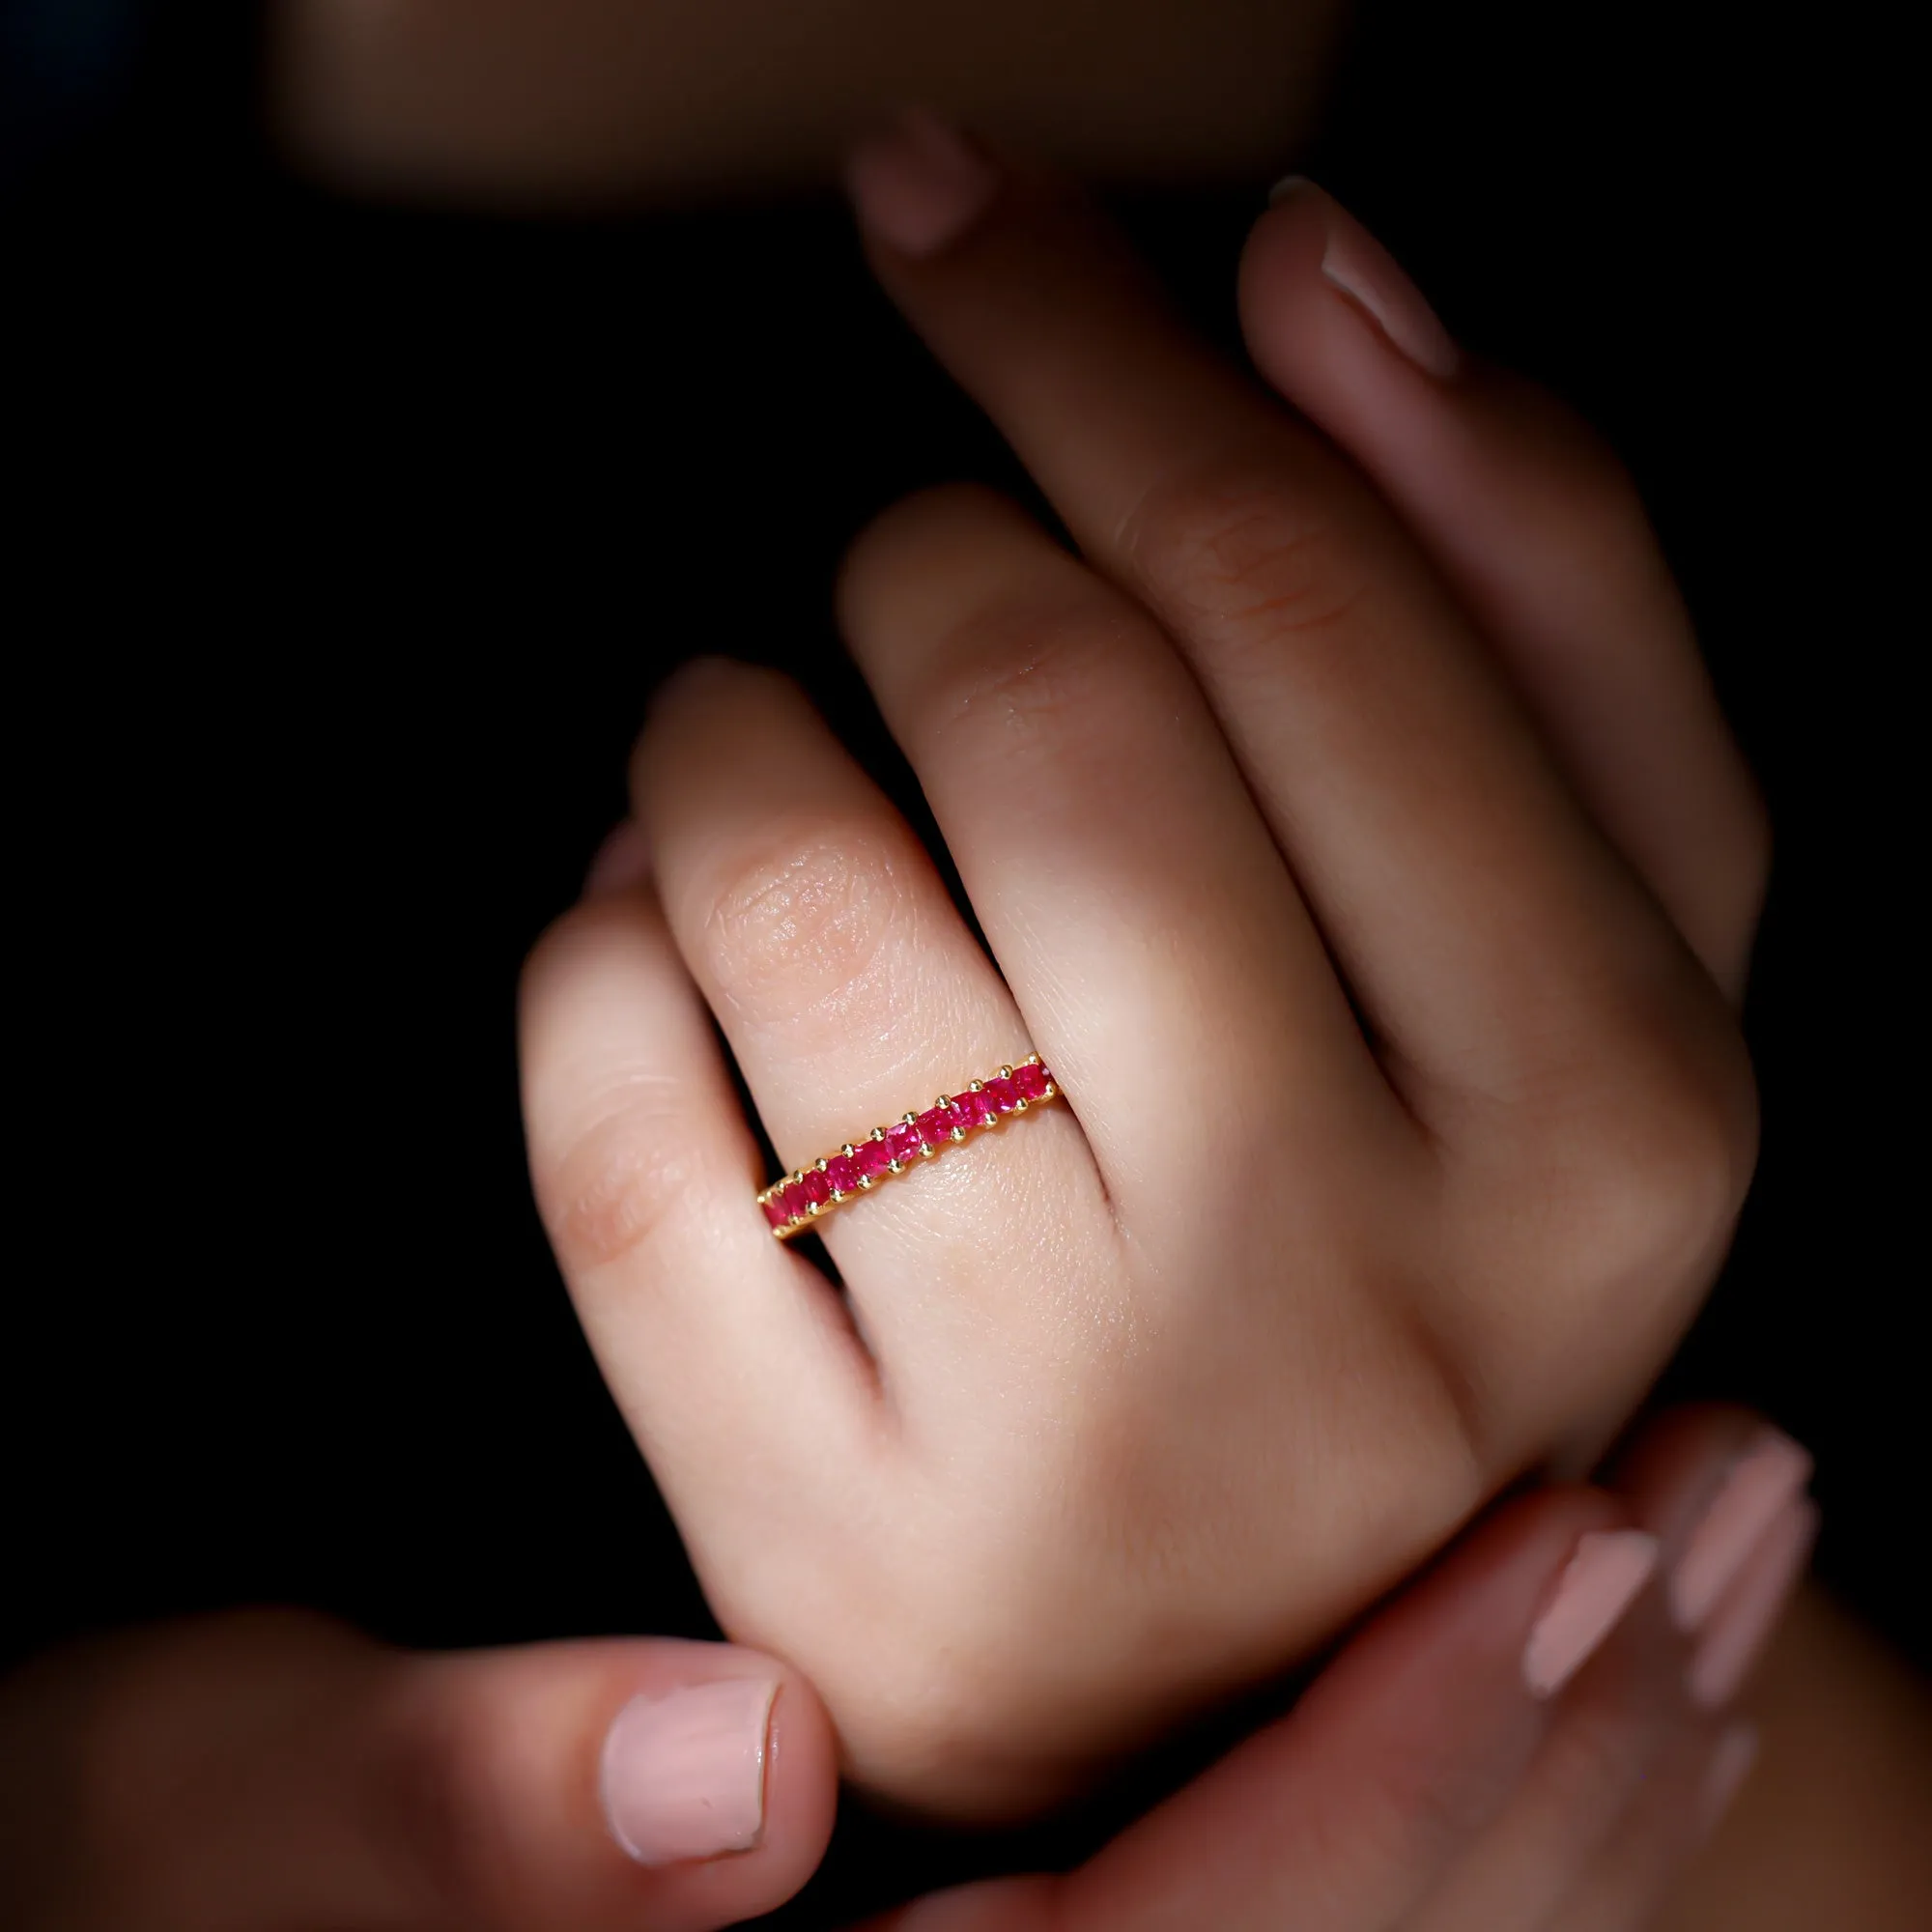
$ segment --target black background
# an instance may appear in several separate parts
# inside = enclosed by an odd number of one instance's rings
[[[101,1624],[252,1599],[321,1604],[402,1641],[440,1645],[613,1632],[711,1630],[669,1526],[582,1343],[528,1203],[516,1108],[511,1008],[519,961],[622,808],[622,761],[651,686],[695,648],[793,663],[854,741],[905,787],[836,650],[828,590],[841,547],[871,512],[917,484],[972,473],[1033,498],[1010,460],[870,289],[836,203],[668,217],[511,223],[343,204],[282,176],[254,128],[252,32],[244,16],[156,24],[115,112],[15,175],[7,209],[7,711],[14,775],[15,1129],[3,1372],[11,1447],[5,1598],[11,1654]],[[1748,1016],[1766,1101],[1765,1155],[1733,1260],[1668,1387],[1755,1401],[1818,1451],[1825,1577],[1928,1666],[1932,1590],[1910,1547],[1925,1516],[1924,1373],[1907,1341],[1925,1273],[1918,1252],[1916,744],[1907,668],[1922,645],[1914,491],[1889,461],[1907,439],[1899,301],[1912,249],[1859,125],[1865,78],[1890,57],[1850,12],[1792,42],[1704,6],[1434,8],[1366,6],[1314,150],[1282,149],[1378,229],[1473,348],[1531,371],[1584,408],[1637,471],[1777,824],[1778,862]],[[1232,343],[1232,266],[1266,182],[1112,200],[1206,328]],[[964,1870],[980,1852],[896,1844],[856,1818],[790,1923],[814,1923],[900,1885],[898,1857]],[[1048,1833],[1011,1855],[1051,1859],[1078,1842]]]

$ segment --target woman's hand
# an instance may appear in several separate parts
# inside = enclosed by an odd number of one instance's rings
[[[138,1631],[48,1656],[0,1686],[0,1920],[20,1932],[263,1932],[298,1923],[343,1932],[700,1932],[774,1908],[801,1884],[825,1847],[836,1789],[831,1729],[810,1688],[781,1663],[729,1646],[636,1639],[428,1657],[389,1650],[319,1617],[259,1610]],[[885,1921],[899,1932],[1144,1932],[1293,1925],[1308,1932],[1636,1932],[1747,1766],[1751,1740],[1721,1710],[1793,1572],[1767,1568],[1796,1495],[1755,1515],[1761,1552],[1753,1557],[1737,1510],[1708,1507],[1753,1436],[1748,1417],[1710,1410],[1674,1416],[1647,1436],[1624,1493],[1560,1487],[1512,1501],[1364,1627],[1296,1706],[1070,1876],[1002,1881],[926,1899]],[[1728,1553],[1729,1577],[1690,1637],[1669,1611],[1674,1579],[1705,1575]]]
[[[915,327],[1009,439],[1081,547],[1077,558],[992,492],[946,487],[896,505],[857,540],[838,586],[842,631],[928,798],[993,956],[988,958],[915,836],[785,679],[711,660],[682,672],[654,706],[634,767],[635,819],[528,967],[523,1015],[526,1120],[537,1194],[587,1332],[729,1634],[796,1661],[825,1695],[857,1777],[924,1807],[993,1815],[1037,1806],[1180,1713],[1306,1653],[1441,1545],[1500,1486],[1531,1467],[1588,1468],[1670,1352],[1723,1255],[1755,1154],[1754,1088],[1733,1018],[1767,863],[1760,806],[1705,683],[1685,613],[1628,480],[1562,411],[1462,357],[1377,245],[1318,190],[1293,192],[1258,223],[1240,268],[1245,335],[1274,396],[1191,339],[1095,212],[1055,178],[984,158],[918,122],[860,155],[852,175],[875,269]],[[1007,1122],[824,1219],[845,1295],[774,1239],[753,1200],[759,1161],[712,1031],[716,1016],[782,1159],[804,1164],[1037,1048],[1071,1103]]]

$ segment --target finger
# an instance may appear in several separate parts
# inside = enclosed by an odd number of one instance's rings
[[[894,1932],[1025,1932],[1037,1923],[1076,1932],[1200,1925],[1234,1932],[1291,1924],[1299,1932],[1351,1932],[1398,1924],[1506,1805],[1549,1732],[1564,1696],[1650,1577],[1656,1548],[1599,1492],[1550,1489],[1517,1503],[1487,1523],[1377,1617],[1347,1648],[1290,1716],[1259,1734],[1068,1878],[926,1902],[894,1924]]]
[[[717,1016],[781,1159],[796,1167],[1025,1058],[1032,1044],[1011,994],[956,910],[920,840],[787,678],[709,659],[680,671],[654,704],[634,763],[635,810],[649,838],[670,929],[692,976]],[[1022,1272],[1010,1248],[1015,1228],[1100,1239],[1107,1217],[1091,1156],[1069,1111],[1049,1105],[928,1162],[904,1154],[914,1169],[822,1224],[876,1356],[888,1377],[951,1347],[954,1321],[977,1321]]]
[[[1073,1095],[1115,1209],[1145,1235],[1157,1208],[1199,1247],[1192,1216],[1263,1194],[1269,1171],[1386,1167],[1402,1113],[1365,1048],[1325,952],[1196,684],[1145,611],[1072,557],[1017,506],[988,491],[959,485],[899,502],[858,538],[839,577],[840,625],[891,728],[915,769],[998,961],[1057,1076]],[[1163,1095],[1180,1087],[1215,1096],[1204,1132],[1177,1137]]]
[[[711,1559],[707,1524],[755,1525],[796,1503],[798,1472],[841,1465],[853,1481],[865,1471],[875,1388],[872,1369],[834,1291],[805,1259],[780,1247],[753,1205],[760,1160],[716,1043],[709,1018],[680,961],[630,838],[617,844],[618,890],[585,900],[545,934],[524,971],[519,1015],[524,1114],[535,1196],[580,1317],[614,1397],[681,1523],[700,1577],[728,1602],[731,1584]]]
[[[1766,878],[1769,837],[1761,799],[1719,708],[1682,599],[1629,475],[1577,417],[1532,386],[1461,356],[1401,270],[1356,221],[1313,184],[1294,183],[1255,227],[1242,257],[1239,289],[1244,336],[1259,372],[1375,479],[1503,660],[1585,805],[1656,894],[1698,954],[1734,998],[1738,995]]]
[[[1751,1672],[1804,1575],[1820,1525],[1820,1513],[1806,1492],[1814,1464],[1809,1452],[1761,1416],[1732,1405],[1702,1404],[1672,1412],[1646,1430],[1621,1461],[1612,1484],[1661,1544],[1670,1616],[1690,1646],[1684,1671],[1684,1690],[1700,1711],[1720,1711],[1729,1705]]]
[[[1650,1588],[1632,1609],[1569,1694],[1517,1793],[1429,1898],[1402,1922],[1404,1932],[1542,1932],[1556,1906],[1575,1892],[1579,1877],[1599,1861],[1606,1845],[1626,1837],[1626,1822],[1663,1768],[1681,1754],[1698,1720],[1682,1694],[1686,1646],[1670,1622],[1660,1589]]]
[[[1685,1727],[1640,1789],[1634,1803],[1577,1883],[1539,1925],[1536,1932],[1642,1932],[1654,1925],[1683,1870],[1720,1822],[1754,1762],[1758,1735],[1747,1722],[1722,1726],[1708,1722]]]
[[[1646,1426],[1616,1485],[1638,1525],[1658,1539],[1663,1587],[1649,1590],[1623,1621],[1585,1678],[1575,1688],[1521,1790],[1404,1932],[1541,1932],[1562,1905],[1578,1897],[1585,1875],[1617,1866],[1657,1875],[1674,1867],[1686,1839],[1680,1818],[1720,1728],[1687,1692],[1697,1650],[1696,1633],[1673,1612],[1673,1589],[1700,1511],[1723,1486],[1727,1475],[1763,1436],[1784,1441],[1745,1409],[1708,1405],[1677,1410]],[[1620,1888],[1593,1878],[1596,1889],[1633,1900],[1646,1895],[1661,1876]],[[1660,1810],[1658,1790],[1671,1794]]]
[[[1567,789],[1520,704],[1440,581],[1354,466],[1182,330],[1093,208],[1042,170],[1007,165],[999,177],[955,146],[956,166],[935,167],[932,135],[886,135],[855,156],[850,174],[875,272],[916,328],[1013,444],[1094,566],[1143,600],[1189,659],[1348,981],[1423,1107],[1437,1094],[1545,1091],[1552,1059],[1574,1069],[1576,1042],[1605,1037],[1605,1013],[1640,998],[1646,1037],[1707,1031],[1701,975],[1694,985],[1678,942]],[[914,186],[954,219],[942,246],[903,218]]]
[[[691,1932],[731,1924],[782,1902],[813,1869],[829,1837],[837,1792],[831,1726],[809,1685],[776,1660],[727,1646],[642,1638],[427,1657],[389,1650],[318,1617],[257,1611],[201,1619],[45,1661],[3,1698],[11,1766],[33,1765],[33,1788],[17,1793],[46,1829],[23,1838],[43,1897],[59,1901],[55,1923],[102,1932],[194,1925],[201,1932],[257,1932],[264,1924],[487,1926],[494,1932],[549,1932],[554,1926]]]

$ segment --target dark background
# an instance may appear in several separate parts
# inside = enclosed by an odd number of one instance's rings
[[[14,1168],[5,1310],[7,1655],[104,1624],[249,1599],[315,1603],[404,1641],[434,1645],[710,1627],[668,1521],[584,1350],[528,1203],[516,1108],[511,1009],[518,963],[622,807],[622,760],[651,686],[695,648],[789,662],[898,784],[827,621],[833,566],[862,521],[910,487],[966,473],[1032,493],[869,286],[839,206],[537,224],[355,207],[283,177],[255,128],[251,18],[102,11],[102,39],[52,48],[8,15],[4,228],[7,713],[14,774]],[[1778,828],[1777,869],[1747,1018],[1765,1091],[1765,1155],[1736,1253],[1668,1387],[1757,1402],[1819,1453],[1823,1576],[1929,1668],[1932,1585],[1912,1560],[1927,1478],[1925,1373],[1907,1342],[1925,1273],[1918,1247],[1916,740],[1906,668],[1922,644],[1914,495],[1888,461],[1908,437],[1896,318],[1908,246],[1860,123],[1868,76],[1895,56],[1848,10],[1790,40],[1708,6],[1441,8],[1371,0],[1314,151],[1282,150],[1349,201],[1410,267],[1463,341],[1549,382],[1604,428],[1640,478]],[[1114,203],[1207,328],[1232,343],[1232,265],[1267,183]],[[896,1887],[881,1826],[855,1818],[795,1924]],[[980,1853],[894,1845],[956,1871]],[[1078,1841],[1047,1834],[1015,1855],[1055,1858]]]

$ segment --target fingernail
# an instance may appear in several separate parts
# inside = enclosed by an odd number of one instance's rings
[[[1667,1584],[1672,1616],[1681,1629],[1690,1633],[1701,1625],[1785,1506],[1805,1488],[1813,1466],[1809,1453],[1779,1431],[1766,1430],[1734,1461],[1677,1560]]]
[[[1755,1726],[1741,1722],[1725,1730],[1714,1747],[1699,1795],[1699,1832],[1704,1837],[1715,1832],[1729,1809],[1759,1753],[1760,1738]]]
[[[1326,238],[1321,270],[1327,280],[1362,310],[1398,351],[1430,375],[1443,380],[1455,375],[1462,364],[1460,350],[1430,305],[1387,250],[1330,196],[1304,177],[1293,174],[1276,183],[1268,197],[1270,208],[1305,194],[1320,198]]]
[[[1692,1701],[1704,1709],[1718,1709],[1732,1699],[1756,1662],[1807,1565],[1820,1521],[1818,1507],[1804,1496],[1790,1499],[1765,1532],[1708,1618],[1689,1668],[1686,1687]]]
[[[639,885],[650,875],[650,851],[644,831],[634,820],[627,818],[619,822],[606,837],[586,870],[582,895],[587,899],[620,895]]]
[[[654,1697],[639,1696],[620,1710],[607,1737],[602,1760],[602,1794],[608,1825],[618,1843],[634,1860],[650,1866],[749,1850],[757,1843],[763,1824],[765,1770],[771,1713],[779,1686],[762,1678],[728,1678]]]
[[[1533,1627],[1523,1654],[1522,1670],[1528,1689],[1541,1699],[1556,1695],[1599,1648],[1635,1600],[1657,1566],[1659,1546],[1655,1538],[1636,1530],[1590,1533],[1580,1538],[1548,1603]]]
[[[859,143],[846,161],[846,186],[865,225],[901,253],[916,259],[929,258],[953,243],[989,205],[1000,184],[996,168],[957,130],[925,107],[905,108],[889,128]]]

